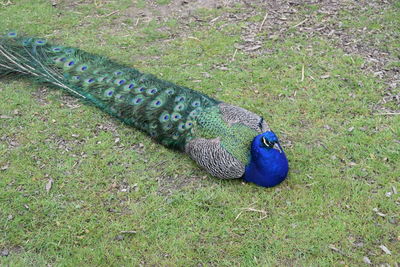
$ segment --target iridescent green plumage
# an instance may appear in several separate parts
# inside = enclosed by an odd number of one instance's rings
[[[21,74],[39,81],[61,88],[74,95],[98,107],[126,123],[146,132],[163,145],[185,151],[198,163],[214,175],[224,178],[237,178],[241,176],[248,161],[250,153],[249,148],[254,137],[268,128],[260,117],[243,109],[225,104],[196,91],[157,78],[150,74],[144,74],[133,68],[118,64],[106,58],[73,48],[53,45],[43,39],[35,38],[19,37],[14,31],[0,38],[0,75],[10,75]],[[230,166],[210,166],[214,164],[222,164],[228,157]],[[212,162],[210,157],[219,158],[219,162]],[[226,176],[223,172],[227,169]]]

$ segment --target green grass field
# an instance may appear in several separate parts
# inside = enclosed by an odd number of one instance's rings
[[[175,83],[193,88],[226,102],[246,108],[263,116],[281,139],[290,162],[290,175],[284,183],[274,188],[266,189],[237,180],[223,181],[209,176],[184,155],[162,147],[140,132],[124,125],[93,107],[85,105],[64,93],[31,83],[27,79],[0,79],[0,266],[9,266],[246,266],[350,266],[361,265],[398,266],[400,262],[400,77],[400,1],[361,1],[330,5],[327,0],[317,4],[311,1],[300,1],[298,5],[280,1],[274,7],[255,0],[253,5],[242,1],[223,1],[217,6],[212,1],[124,0],[53,0],[0,0],[0,32],[14,29],[29,35],[44,37],[56,42],[103,55]]]

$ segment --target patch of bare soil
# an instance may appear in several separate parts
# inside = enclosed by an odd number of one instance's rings
[[[225,1],[201,0],[185,0],[173,1],[166,5],[158,5],[156,1],[152,0],[147,0],[145,8],[138,8],[135,6],[130,7],[125,11],[125,15],[131,18],[138,19],[142,19],[145,21],[147,21],[155,19],[162,20],[165,18],[169,18],[174,17],[179,18],[183,18],[191,16],[197,10],[203,8],[207,9],[220,8],[224,6],[223,2],[227,2]]]
[[[5,248],[7,247],[0,248],[0,257],[9,257],[7,256],[18,254],[23,252],[23,248],[19,246],[12,246],[14,247]],[[9,221],[10,219],[10,215],[8,219]]]
[[[147,0],[145,8],[141,9],[133,6],[126,10],[123,16],[132,18],[138,22],[145,22],[155,19],[161,22],[173,17],[179,20],[182,32],[175,37],[183,36],[192,30],[188,24],[196,20],[198,27],[211,27],[218,21],[226,22],[220,28],[235,23],[245,23],[241,36],[242,42],[237,44],[235,48],[254,56],[274,52],[264,50],[262,44],[267,39],[281,40],[298,35],[304,35],[308,37],[316,36],[325,38],[339,47],[346,53],[363,57],[367,61],[361,69],[382,79],[386,85],[383,99],[376,105],[376,109],[384,109],[382,104],[393,101],[400,106],[400,93],[398,89],[400,80],[400,71],[398,67],[387,68],[388,64],[399,60],[379,47],[379,39],[374,37],[381,33],[376,30],[370,30],[365,27],[361,29],[343,26],[343,11],[348,12],[346,19],[351,19],[367,10],[371,10],[378,15],[392,8],[392,2],[383,0],[363,1],[319,0],[277,0],[273,1],[257,0],[253,1],[247,0],[229,0],[221,1],[199,0],[190,1],[184,0],[176,0],[167,5],[159,5],[153,0]],[[205,21],[195,15],[198,8],[215,9],[229,7],[236,7],[209,21]],[[248,20],[256,15],[262,15],[262,21],[256,22]],[[305,8],[312,5],[314,9],[309,12],[304,12]]]
[[[158,195],[167,196],[171,195],[172,194],[177,191],[179,191],[185,188],[199,188],[207,186],[205,182],[202,182],[209,177],[205,176],[198,176],[194,175],[190,176],[183,176],[175,175],[171,176],[165,175],[160,175],[157,180],[159,185],[159,188],[157,192]]]
[[[361,69],[382,79],[386,85],[382,100],[375,107],[375,109],[391,113],[398,113],[400,110],[391,111],[384,108],[382,104],[393,101],[400,107],[400,94],[399,90],[400,76],[400,67],[387,67],[390,63],[400,61],[388,52],[380,48],[379,38],[375,38],[375,36],[382,33],[377,30],[370,30],[365,27],[361,30],[356,28],[348,27],[343,27],[343,11],[348,12],[350,17],[345,18],[351,20],[353,16],[360,14],[368,10],[373,10],[374,14],[378,15],[392,8],[392,3],[388,1],[352,1],[316,0],[305,1],[291,0],[289,1],[252,1],[248,6],[248,11],[243,10],[244,13],[234,14],[239,21],[245,19],[248,14],[253,14],[257,7],[262,6],[265,11],[263,22],[249,22],[244,29],[242,35],[243,42],[236,47],[248,52],[266,53],[260,49],[265,38],[276,39],[278,40],[297,35],[304,35],[310,38],[316,36],[325,38],[339,47],[346,53],[360,56],[364,58],[366,62]],[[301,12],[306,5],[312,5],[317,9],[309,13]],[[267,35],[258,35],[262,31],[267,32]],[[396,38],[394,35],[390,38]],[[396,34],[400,37],[399,33]]]

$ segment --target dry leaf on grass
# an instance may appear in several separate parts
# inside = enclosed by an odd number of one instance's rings
[[[51,190],[53,182],[53,180],[54,179],[50,178],[47,183],[45,187],[46,192],[49,192]]]

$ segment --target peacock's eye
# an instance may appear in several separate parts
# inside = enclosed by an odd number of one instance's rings
[[[275,145],[273,144],[275,143],[271,142],[264,137],[262,137],[262,141],[265,146],[271,148]]]

